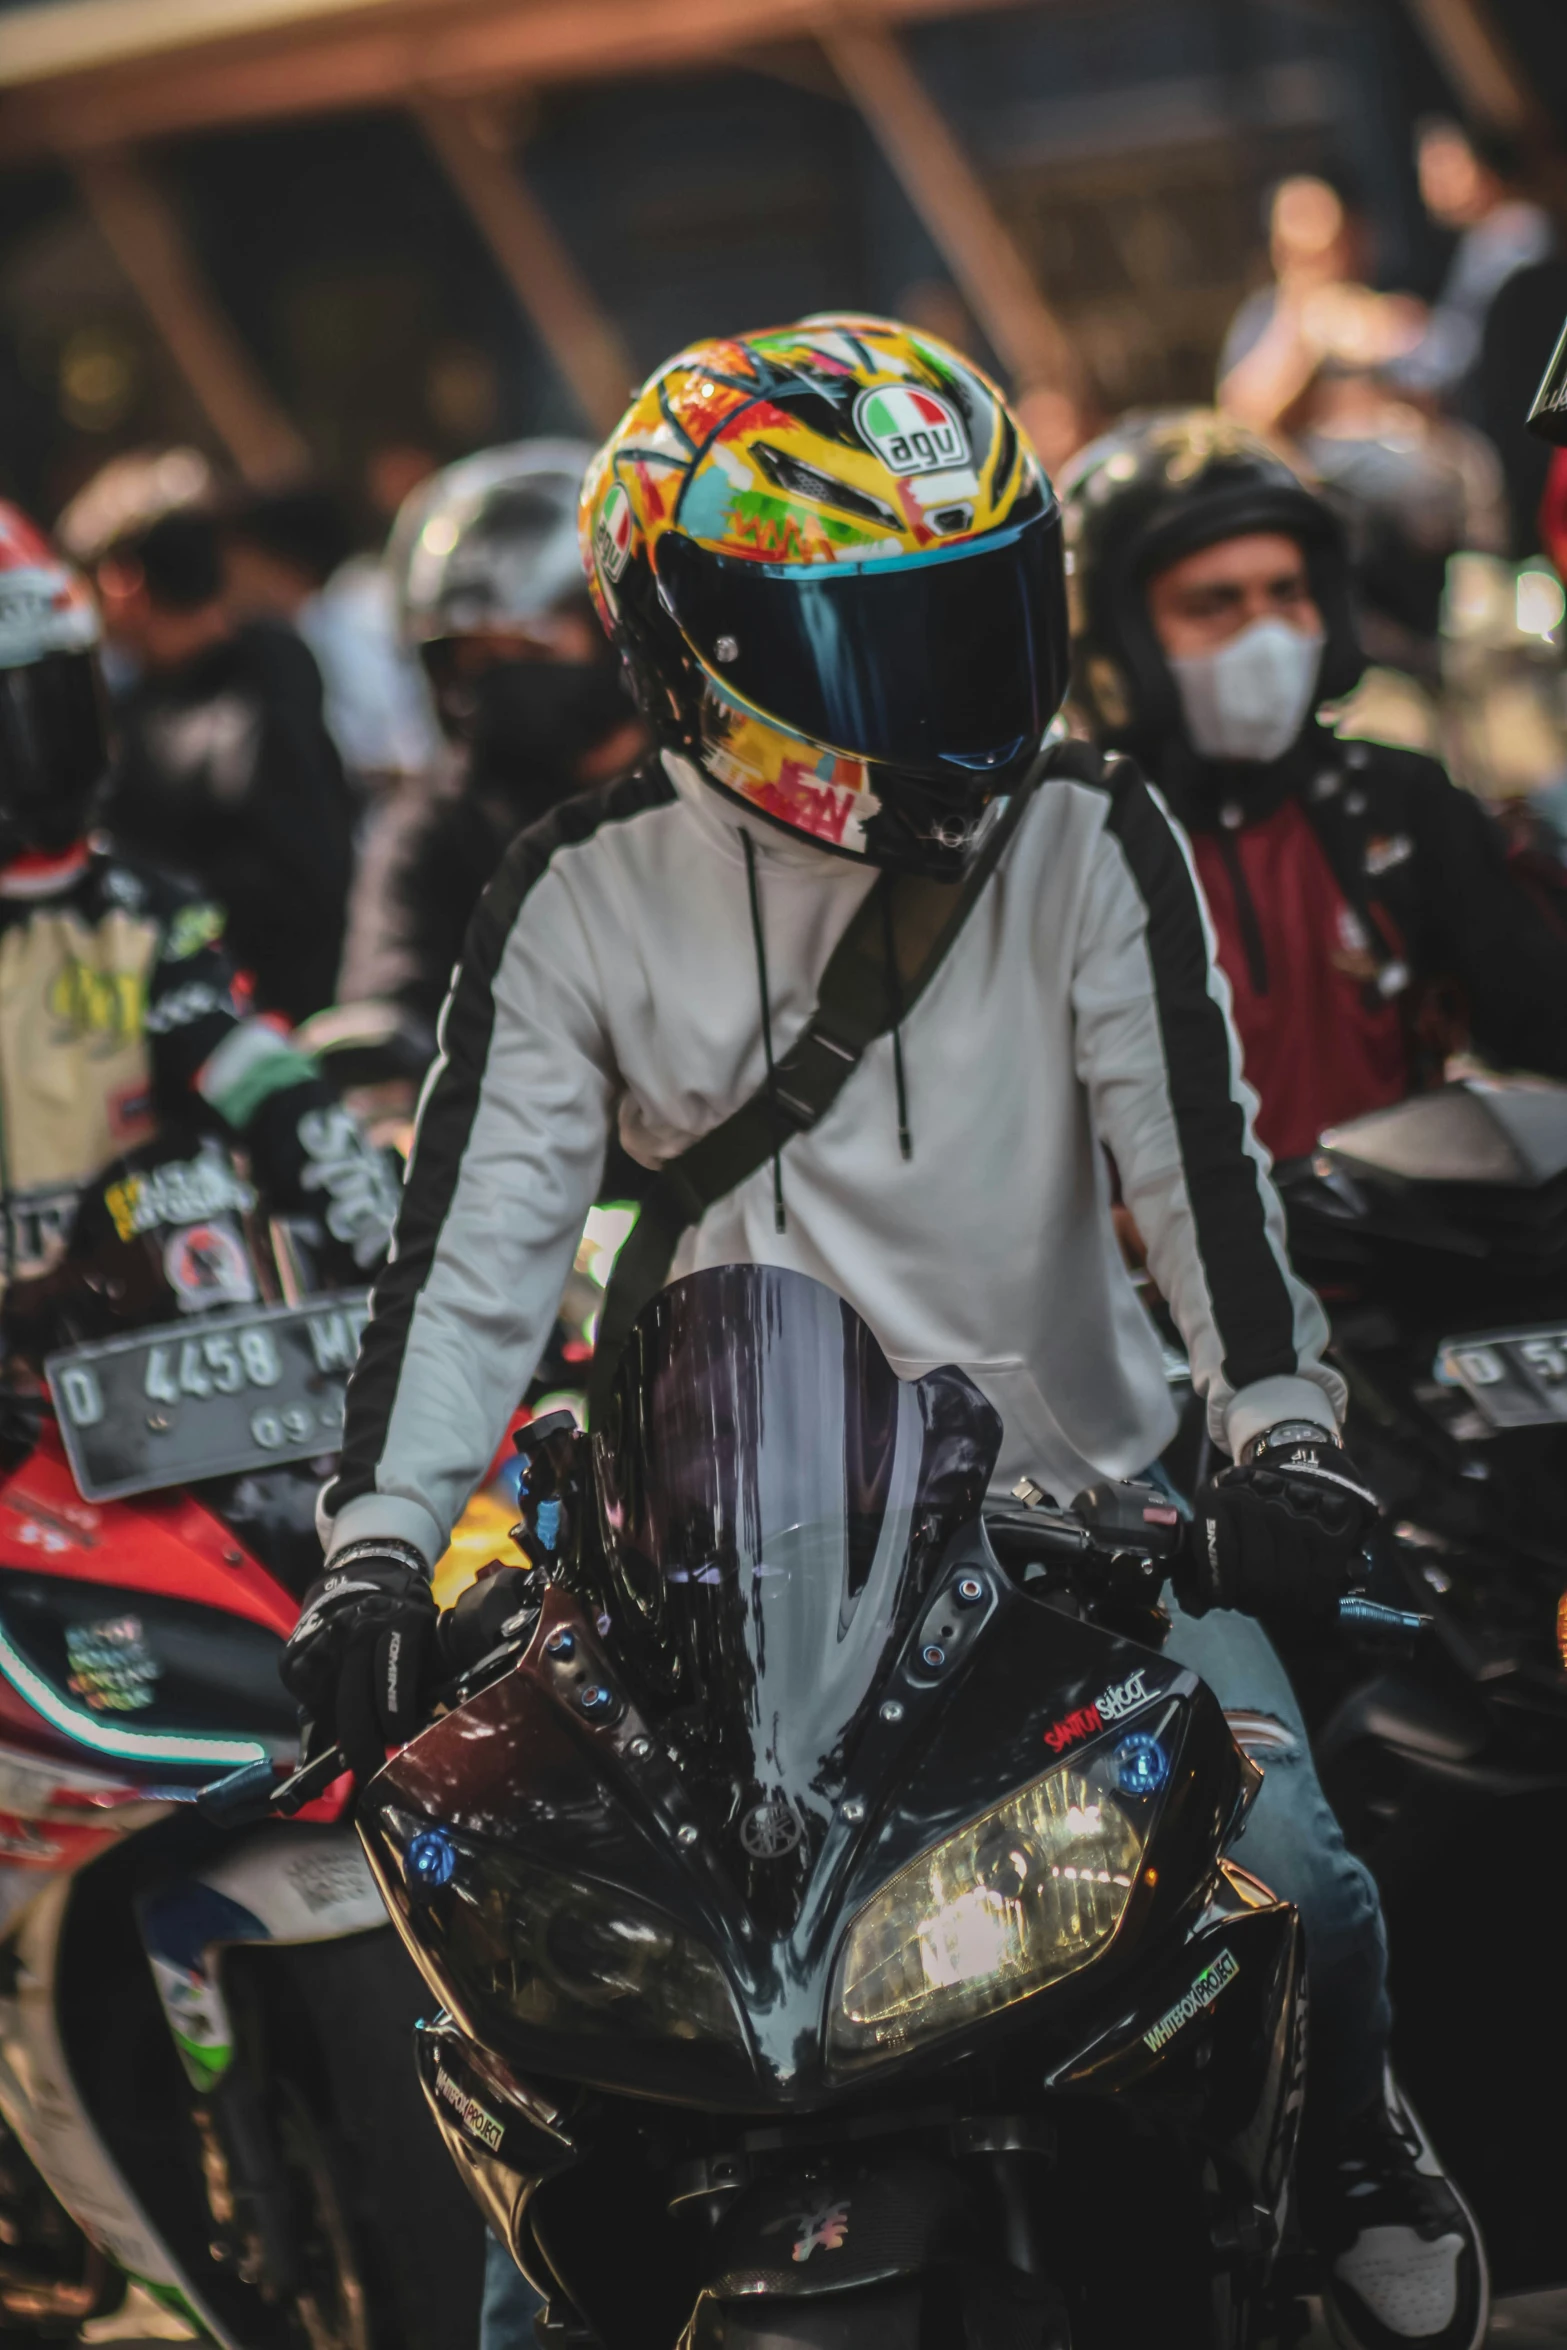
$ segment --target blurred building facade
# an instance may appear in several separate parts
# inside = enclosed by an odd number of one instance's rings
[[[35,77],[41,20],[91,22],[126,0],[0,0],[0,488],[51,514],[117,448],[189,438],[224,456],[211,413],[104,226],[149,183],[179,245],[173,266],[278,422],[277,472],[311,469],[357,500],[368,536],[381,475],[397,476],[399,451],[446,457],[505,436],[602,426],[517,290],[419,103],[323,107],[305,72],[295,108],[285,71],[265,116],[175,127],[131,140],[132,181],[113,126],[114,64],[98,71],[77,118],[70,79]],[[1285,170],[1324,168],[1355,188],[1370,209],[1382,281],[1430,289],[1445,257],[1420,213],[1409,155],[1417,117],[1471,102],[1431,21],[1455,0],[1059,0],[947,11],[924,0],[890,31],[1081,364],[1081,397],[1105,413],[1139,402],[1208,397],[1224,327],[1260,269],[1264,190]],[[832,306],[900,312],[948,333],[1015,377],[951,248],[933,229],[828,44],[803,35],[656,65],[608,50],[589,74],[496,84],[464,95],[464,136],[522,189],[521,238],[541,219],[628,383],[686,338]],[[1567,118],[1567,56],[1557,0],[1510,0],[1490,13],[1558,123]],[[398,0],[358,0],[357,18],[393,13]]]

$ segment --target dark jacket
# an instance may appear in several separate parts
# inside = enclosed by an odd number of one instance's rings
[[[408,976],[398,989],[399,999],[433,1026],[450,986],[475,908],[524,820],[510,799],[464,787],[456,796],[438,799],[412,836],[391,881],[399,943],[411,963]]]
[[[103,816],[119,842],[159,865],[192,874],[227,911],[229,941],[237,962],[253,976],[259,1005],[296,1021],[333,1001],[350,872],[352,807],[342,765],[323,721],[321,681],[311,654],[292,631],[273,623],[250,623],[179,670],[145,679],[121,711],[121,747]]]
[[[1277,1159],[1305,1155],[1325,1127],[1391,1102],[1439,1077],[1445,1052],[1467,1045],[1501,1066],[1567,1079],[1567,938],[1510,869],[1502,834],[1483,806],[1423,755],[1368,743],[1345,743],[1315,727],[1286,759],[1264,771],[1225,771],[1176,750],[1150,762],[1189,833],[1231,989],[1247,1078],[1260,1095],[1258,1134]]]

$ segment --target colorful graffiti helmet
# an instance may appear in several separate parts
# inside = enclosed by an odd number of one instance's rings
[[[1151,751],[1183,728],[1177,691],[1149,615],[1146,590],[1150,578],[1175,561],[1231,537],[1253,532],[1282,533],[1301,544],[1326,633],[1319,692],[1324,701],[1349,693],[1362,672],[1347,548],[1339,520],[1320,494],[1271,443],[1215,410],[1156,411],[1128,417],[1073,458],[1061,479],[1072,624],[1075,691],[1101,740]]]
[[[105,718],[95,650],[100,637],[96,610],[85,583],[17,508],[0,502],[0,864],[29,851],[58,855],[81,838],[91,801],[108,767]]]
[[[989,807],[1027,772],[1064,691],[1068,651],[1057,501],[999,391],[971,363],[935,338],[880,319],[826,314],[777,330],[692,346],[652,376],[587,472],[580,515],[583,556],[596,605],[657,734],[735,801],[825,847],[881,865],[949,877],[961,872]]]

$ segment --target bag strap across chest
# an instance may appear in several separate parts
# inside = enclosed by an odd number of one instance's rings
[[[589,1390],[589,1422],[601,1426],[625,1339],[642,1307],[664,1287],[682,1235],[770,1160],[790,1140],[813,1129],[831,1108],[871,1044],[905,1019],[938,972],[994,872],[1050,762],[1048,749],[996,816],[964,880],[948,884],[902,874],[881,874],[841,934],[822,975],[816,1007],[797,1039],[776,1061],[772,1085],[759,1088],[721,1122],[661,1168],[615,1265],[599,1320]]]

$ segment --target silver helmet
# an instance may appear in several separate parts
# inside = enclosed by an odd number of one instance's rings
[[[533,439],[479,452],[443,469],[413,491],[397,515],[385,557],[397,597],[403,638],[414,649],[457,636],[522,629],[586,591],[577,536],[577,509],[581,480],[592,453],[588,445],[565,439]]]

